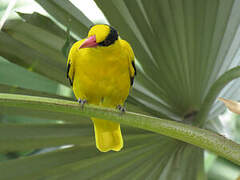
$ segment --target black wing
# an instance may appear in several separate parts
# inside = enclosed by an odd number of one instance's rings
[[[134,71],[134,76],[131,77],[130,75],[130,77],[131,87],[134,83],[134,79],[136,75],[137,74],[135,64],[133,60],[132,63],[131,63],[133,67],[135,72]]]
[[[71,86],[73,86],[73,78],[71,79],[69,75],[70,70],[71,66],[71,62],[70,60],[67,66],[67,77],[69,80]]]

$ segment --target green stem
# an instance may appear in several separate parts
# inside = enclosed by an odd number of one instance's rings
[[[27,114],[30,111],[35,111],[40,113],[46,111],[54,113],[59,113],[67,115],[80,115],[90,117],[95,117],[110,120],[131,126],[147,130],[171,137],[213,152],[239,165],[240,165],[240,145],[235,143],[228,139],[215,133],[209,131],[177,122],[148,116],[129,112],[123,114],[118,112],[117,110],[105,108],[100,107],[91,105],[87,105],[82,109],[77,102],[75,102],[50,98],[45,98],[29,96],[8,94],[0,94],[0,108],[3,113],[8,109],[22,109],[22,112]]]
[[[233,68],[226,72],[218,78],[215,82],[211,87],[201,106],[200,110],[196,118],[196,122],[198,127],[202,127],[204,124],[211,109],[211,107],[215,101],[217,97],[223,88],[230,82],[235,79],[240,77],[240,66],[236,66],[238,67]]]

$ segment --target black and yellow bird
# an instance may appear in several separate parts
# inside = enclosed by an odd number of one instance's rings
[[[136,74],[136,70],[134,62],[134,54],[131,47],[127,41],[120,39],[117,31],[112,27],[108,25],[99,24],[91,27],[86,38],[79,41],[73,44],[68,57],[67,66],[67,76],[73,88],[74,93],[76,97],[81,104],[87,103],[97,105],[104,107],[117,108],[123,110],[123,106],[126,99],[134,82],[134,77]],[[119,151],[123,146],[122,134],[121,133],[120,124],[106,120],[95,118],[91,118],[94,124],[96,145],[99,150],[103,152],[106,152],[110,150]]]

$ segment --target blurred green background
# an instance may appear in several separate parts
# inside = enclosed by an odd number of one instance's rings
[[[209,89],[216,79],[227,70],[239,64],[239,44],[240,35],[239,30],[240,18],[237,14],[240,9],[240,4],[236,1],[206,0],[199,2],[193,0],[171,1],[163,0],[146,2],[142,1],[104,1],[95,3],[91,0],[52,1],[28,0],[11,0],[14,5],[9,13],[0,33],[0,92],[9,93],[25,94],[74,100],[74,96],[65,77],[65,66],[67,52],[72,43],[86,36],[88,28],[92,23],[111,23],[119,30],[122,37],[130,41],[136,54],[137,62],[137,68],[139,72],[133,92],[128,100],[128,110],[170,119],[190,124],[194,121],[185,117],[193,112],[201,110],[201,104]],[[92,127],[89,119],[84,119],[78,124],[65,124],[62,118],[29,117],[18,115],[0,114],[0,146],[8,146],[12,148],[2,148],[0,156],[0,179],[107,179],[172,179],[186,179],[235,180],[240,177],[240,167],[214,154],[184,143],[149,132],[128,127],[124,127],[124,131],[127,149],[118,155],[112,153],[100,155],[94,147],[94,140]],[[221,103],[215,102],[205,123],[204,128],[217,132],[234,141],[239,143],[240,117],[225,110]],[[239,98],[239,81],[233,81],[220,93],[225,97]],[[6,0],[0,0],[0,23],[3,18],[10,1]],[[64,140],[71,143],[65,146]]]

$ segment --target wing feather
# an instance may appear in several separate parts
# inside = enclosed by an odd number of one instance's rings
[[[71,69],[72,71],[71,65],[71,61],[70,59],[67,65],[67,77],[69,80],[71,86],[73,86],[73,80],[74,76],[70,74]]]
[[[134,78],[136,75],[136,69],[134,60],[132,60],[131,64],[134,70],[134,74],[132,77],[130,74],[130,78],[131,86],[133,86],[134,82]]]
[[[129,69],[130,81],[131,87],[134,83],[134,79],[136,75],[136,71],[135,60],[134,53],[130,45],[127,41],[121,39],[121,41],[120,39],[122,45],[126,51],[126,54],[127,52],[129,59],[128,57],[129,63]]]
[[[75,71],[74,66],[76,58],[76,53],[78,52],[76,52],[85,39],[83,39],[79,41],[75,43],[74,43],[70,50],[67,63],[67,77],[69,80],[71,86],[73,86],[74,78]]]

